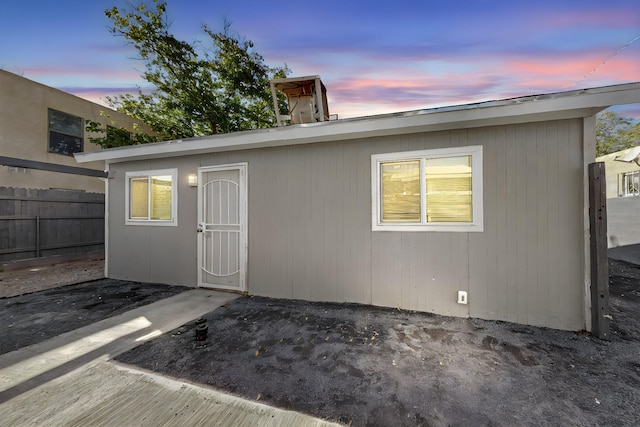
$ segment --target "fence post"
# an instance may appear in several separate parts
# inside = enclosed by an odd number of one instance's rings
[[[591,279],[591,304],[592,334],[602,339],[609,339],[610,330],[609,293],[608,261],[607,248],[607,220],[605,166],[604,162],[596,162],[588,165],[589,179],[589,207],[590,229]]]
[[[36,214],[36,258],[40,258],[40,216]]]

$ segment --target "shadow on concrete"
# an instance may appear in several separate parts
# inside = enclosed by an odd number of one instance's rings
[[[152,328],[148,327],[143,329],[115,339],[111,342],[84,353],[79,353],[78,356],[60,365],[55,365],[51,367],[46,367],[44,372],[31,376],[34,370],[38,371],[38,365],[42,365],[42,359],[37,356],[31,358],[14,365],[10,365],[0,370],[0,377],[11,376],[14,384],[8,388],[0,391],[0,404],[4,403],[13,398],[71,372],[88,364],[98,359],[108,356],[114,356],[131,348],[128,344],[133,340],[134,342],[139,338],[151,332]],[[19,377],[26,371],[29,376],[23,380]],[[71,342],[66,345],[72,345],[75,343]]]
[[[198,289],[192,289],[121,314],[57,336],[53,338],[0,356],[0,403],[4,402],[100,358],[114,357],[185,323],[200,317],[204,314],[238,297],[236,294]]]

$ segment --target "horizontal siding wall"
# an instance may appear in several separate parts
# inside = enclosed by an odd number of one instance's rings
[[[583,240],[582,235],[582,120],[536,123],[523,126],[505,126],[255,150],[115,165],[116,178],[110,182],[109,276],[196,286],[196,189],[186,186],[186,176],[200,167],[248,161],[249,210],[248,289],[250,294],[323,301],[355,302],[459,316],[470,316],[566,329],[582,329]],[[371,154],[480,144],[484,146],[484,233],[395,232],[371,231]],[[124,174],[126,170],[162,169],[177,166],[180,174],[178,227],[156,227],[124,226]],[[456,304],[458,290],[468,291],[469,305]],[[134,258],[139,266],[129,265]]]

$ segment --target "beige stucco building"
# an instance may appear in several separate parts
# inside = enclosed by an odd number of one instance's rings
[[[134,119],[98,104],[85,100],[73,95],[38,83],[6,71],[0,69],[0,187],[83,190],[89,192],[104,193],[104,182],[99,176],[104,170],[104,161],[91,162],[79,167],[72,154],[78,152],[91,152],[101,148],[89,142],[89,136],[85,130],[86,119],[133,130]],[[109,117],[100,114],[107,113]]]

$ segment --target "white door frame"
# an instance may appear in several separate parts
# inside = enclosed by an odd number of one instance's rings
[[[206,166],[198,168],[197,225],[198,223],[197,244],[198,287],[211,287],[246,292],[247,288],[246,283],[248,243],[248,178],[247,174],[248,166],[247,162],[214,166]],[[240,228],[239,251],[240,270],[239,273],[239,287],[233,287],[222,285],[215,285],[209,286],[203,283],[203,274],[202,270],[203,260],[203,240],[204,236],[203,227],[203,193],[205,184],[203,175],[209,172],[226,171],[239,170],[239,200]]]

